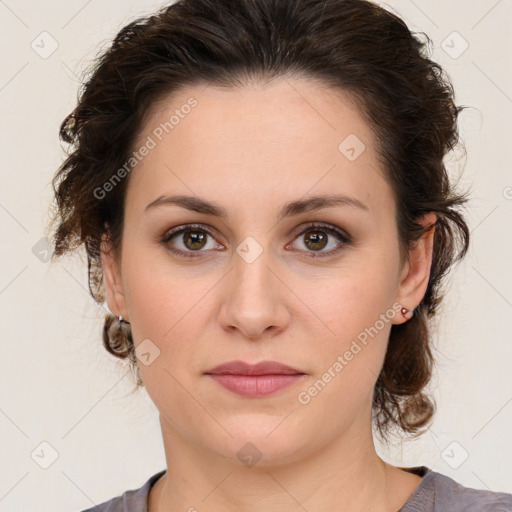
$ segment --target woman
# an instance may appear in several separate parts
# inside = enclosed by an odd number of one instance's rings
[[[459,209],[466,199],[449,182],[442,158],[458,142],[457,115],[451,82],[398,17],[364,0],[241,0],[184,0],[122,29],[96,66],[75,109],[61,125],[61,137],[74,147],[54,179],[57,207],[54,255],[59,256],[84,243],[88,255],[91,292],[98,303],[106,300],[112,313],[105,318],[104,341],[107,351],[127,360],[159,411],[167,466],[140,487],[99,506],[102,510],[131,512],[277,510],[406,512],[444,510],[512,510],[511,494],[470,489],[426,467],[400,468],[384,462],[374,450],[373,431],[385,440],[394,428],[412,436],[423,433],[434,415],[434,402],[425,392],[432,370],[430,324],[439,307],[443,278],[454,262],[466,255],[470,234]]]

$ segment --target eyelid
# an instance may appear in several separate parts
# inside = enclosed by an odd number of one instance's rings
[[[193,223],[191,224],[185,224],[166,230],[161,239],[168,241],[175,235],[182,232],[195,229],[199,230],[204,231],[214,238],[220,237],[210,225],[204,224]]]
[[[297,231],[294,231],[294,239],[308,231],[315,228],[323,229],[329,233],[337,235],[344,243],[348,243],[352,242],[352,237],[344,230],[328,223],[325,223],[317,221],[313,221],[301,226]]]

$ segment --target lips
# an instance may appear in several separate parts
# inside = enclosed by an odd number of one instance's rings
[[[264,361],[254,365],[241,361],[232,361],[217,366],[205,374],[225,389],[242,396],[254,398],[269,395],[297,383],[305,377],[304,373],[287,365],[273,361]]]
[[[208,372],[206,374],[223,375],[247,375],[251,376],[260,375],[283,375],[304,374],[304,373],[287,365],[273,361],[263,361],[254,365],[241,361],[231,361],[217,366]]]

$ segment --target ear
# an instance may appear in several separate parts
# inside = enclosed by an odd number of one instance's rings
[[[433,245],[436,217],[435,213],[430,212],[425,214],[419,219],[419,223],[423,226],[428,229],[409,251],[409,258],[405,262],[403,267],[397,292],[396,301],[409,311],[409,315],[404,317],[399,315],[394,323],[399,324],[405,322],[411,317],[412,310],[420,303],[424,296],[428,285],[433,253]]]
[[[122,315],[125,320],[129,321],[121,275],[111,244],[106,234],[102,235],[101,250],[101,259],[104,278],[105,290],[107,303],[110,310],[116,317]]]

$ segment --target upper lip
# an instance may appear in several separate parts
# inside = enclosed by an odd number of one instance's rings
[[[224,375],[228,374],[235,375],[259,375],[282,374],[303,374],[303,372],[282,363],[274,361],[263,361],[256,364],[252,364],[242,361],[236,360],[238,361],[231,361],[221,364],[205,373],[210,374]]]

